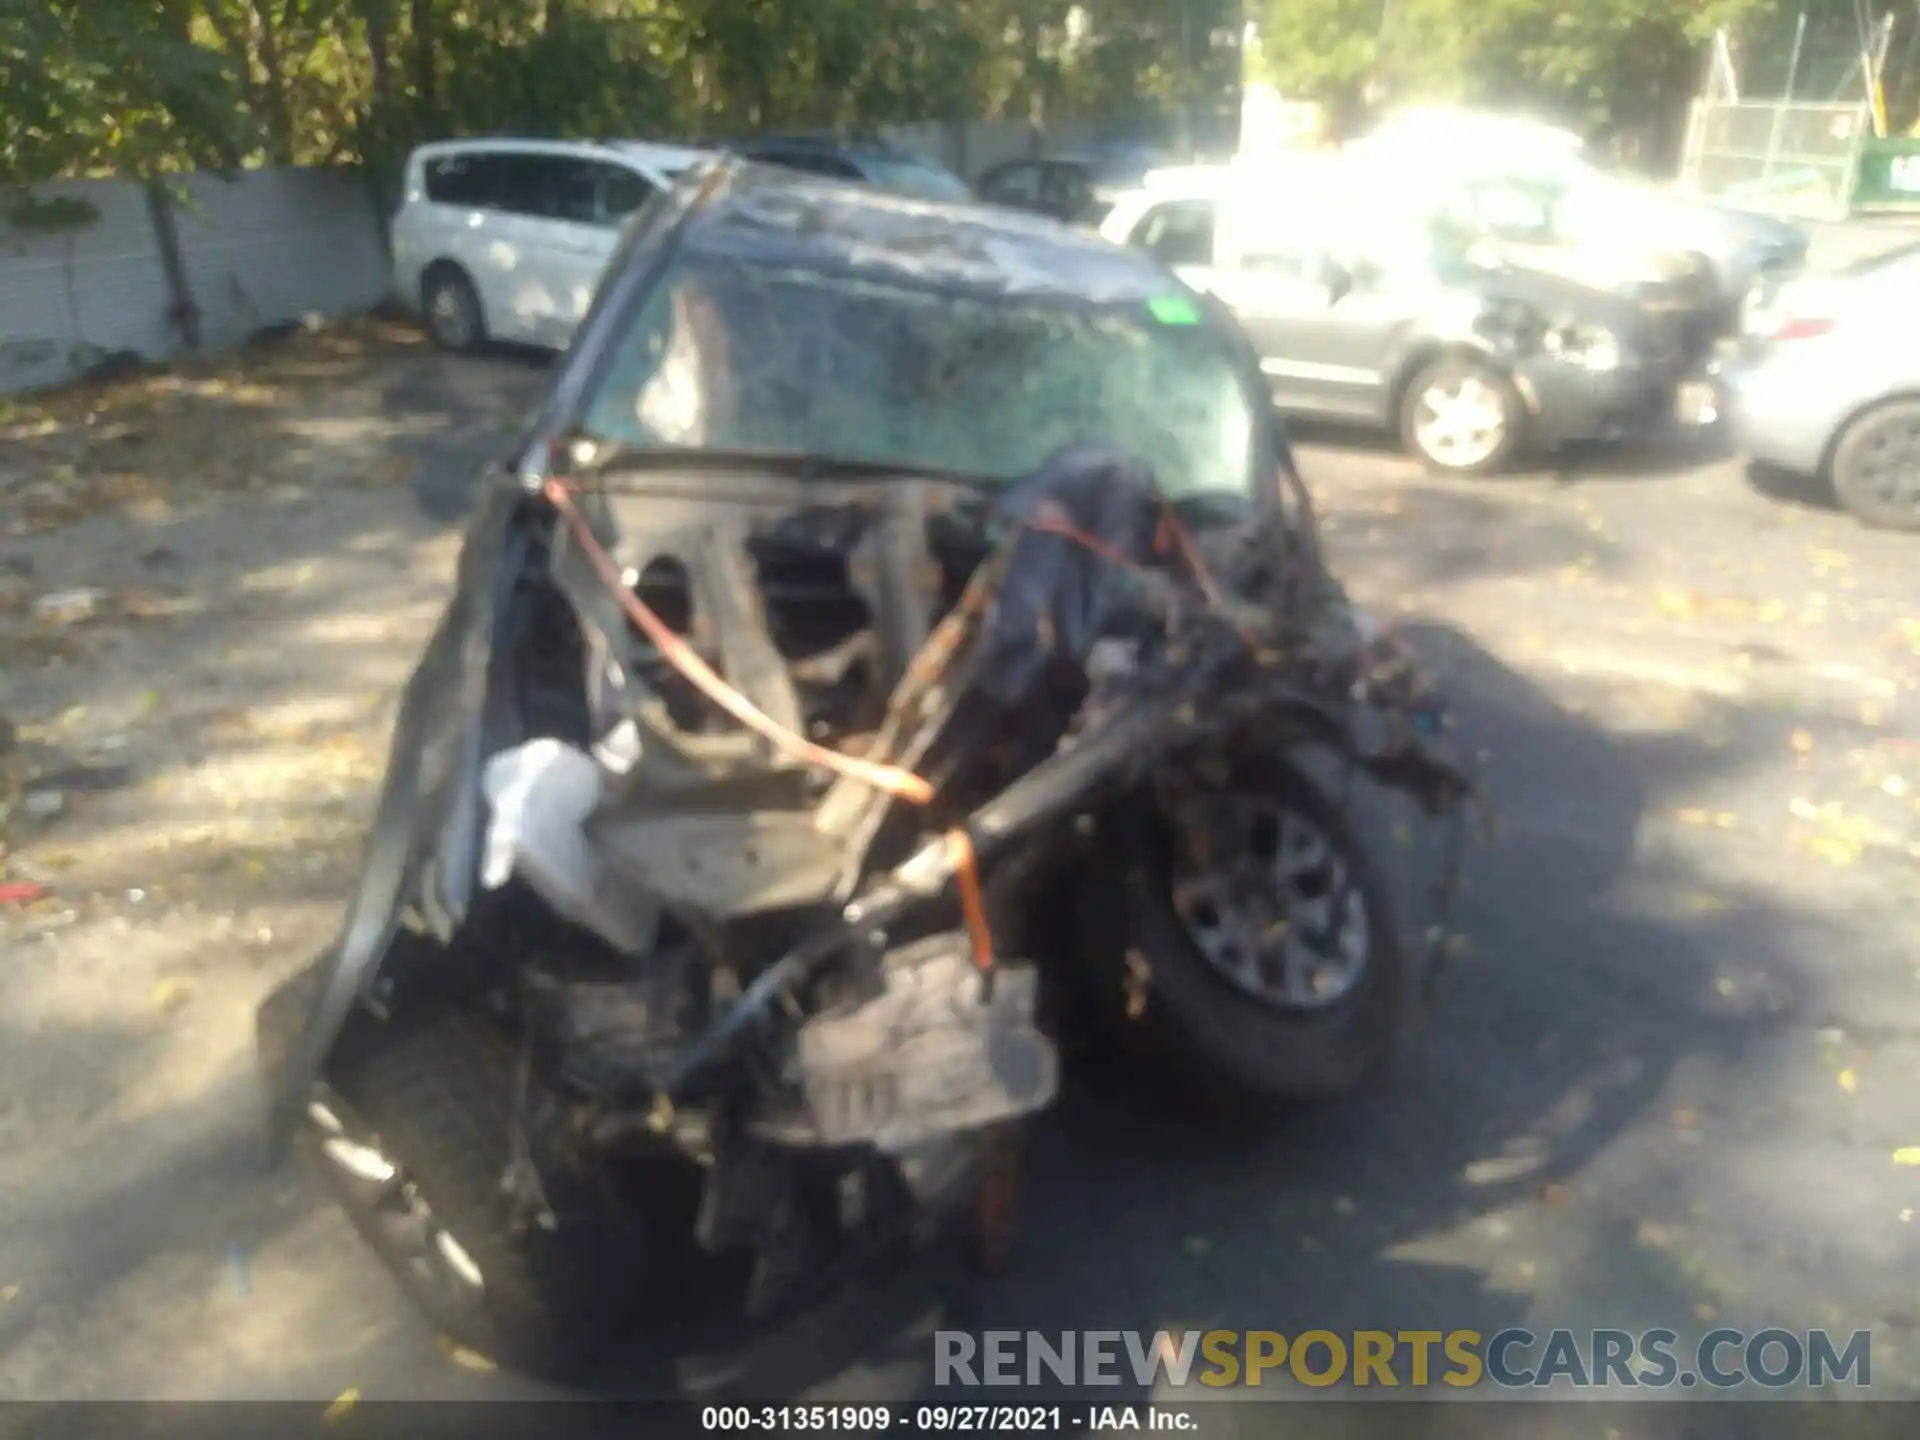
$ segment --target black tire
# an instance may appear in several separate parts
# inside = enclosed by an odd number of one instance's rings
[[[277,1093],[290,1056],[324,985],[332,953],[322,952],[272,991],[261,1003],[256,1012],[256,1051],[262,1073]]]
[[[366,1135],[428,1206],[435,1225],[452,1237],[478,1268],[484,1288],[458,1288],[421,1262],[391,1210],[400,1186],[356,1176],[319,1153],[326,1137],[316,1124],[304,1138],[351,1220],[419,1308],[450,1338],[516,1370],[565,1384],[591,1372],[611,1341],[641,1312],[647,1270],[645,1228],[604,1174],[589,1167],[541,1126],[529,1124],[528,1144],[556,1226],[510,1234],[501,1183],[510,1159],[519,1054],[506,1034],[475,1014],[449,1008],[403,1025],[371,1025],[345,1042],[327,1078],[352,1136]]]
[[[1265,796],[1312,822],[1344,862],[1366,914],[1371,949],[1365,967],[1345,994],[1321,1007],[1293,1009],[1248,994],[1213,966],[1196,944],[1172,902],[1172,828],[1145,800],[1109,825],[1110,850],[1096,868],[1106,878],[1081,887],[1083,933],[1097,948],[1085,957],[1094,967],[1105,1023],[1119,1027],[1122,1044],[1138,1050],[1201,1101],[1230,1112],[1292,1100],[1322,1100],[1350,1091],[1378,1071],[1393,1052],[1401,1032],[1407,973],[1392,901],[1343,816],[1305,779],[1279,761],[1245,761],[1231,779],[1232,792]],[[1129,973],[1129,956],[1135,968],[1145,961],[1145,976]],[[1137,1014],[1128,1015],[1128,996],[1141,1003]]]
[[[472,281],[457,265],[442,261],[430,266],[422,282],[422,313],[429,336],[437,346],[452,353],[472,354],[487,345],[488,331],[484,308]]]
[[[1430,470],[1444,474],[1491,475],[1507,468],[1524,442],[1526,409],[1510,378],[1490,363],[1464,354],[1448,354],[1422,367],[1411,379],[1401,397],[1397,422],[1403,446]],[[1451,458],[1433,447],[1425,431],[1424,417],[1432,392],[1476,381],[1483,385],[1497,398],[1500,414],[1497,431],[1484,453],[1477,450]]]
[[[1842,505],[1864,523],[1875,528],[1910,532],[1920,530],[1920,398],[1902,398],[1881,403],[1855,418],[1845,429],[1832,454],[1831,477],[1834,490]]]

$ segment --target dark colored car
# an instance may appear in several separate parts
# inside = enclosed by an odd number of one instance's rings
[[[934,205],[725,159],[701,168],[639,211],[528,429],[489,466],[449,602],[405,691],[361,878],[333,945],[262,1005],[259,1041],[282,1140],[298,1137],[372,1247],[444,1332],[504,1363],[567,1379],[636,1319],[774,1313],[836,1277],[957,1228],[989,1262],[1005,1251],[1012,1141],[1058,1086],[1056,1042],[1036,1026],[1043,977],[1056,1038],[1108,1026],[1114,1055],[1183,1072],[1196,1103],[1274,1103],[1349,1090],[1389,1055],[1442,950],[1445,886],[1395,885],[1360,807],[1410,795],[1457,845],[1466,792],[1440,699],[1405,652],[1363,622],[1332,575],[1245,335],[1148,256],[982,205]]]
[[[979,197],[986,202],[1071,223],[1097,227],[1121,192],[1138,184],[1149,171],[1170,162],[1158,152],[1131,146],[1100,154],[1023,158],[1002,162],[979,175],[974,188]]]
[[[1437,470],[1488,474],[1524,454],[1621,436],[1660,424],[1707,389],[1704,358],[1692,342],[1687,310],[1660,310],[1628,295],[1514,265],[1486,264],[1442,235],[1413,223],[1362,225],[1319,194],[1304,172],[1275,205],[1265,189],[1224,167],[1171,172],[1123,197],[1101,227],[1108,239],[1155,252],[1191,284],[1228,304],[1256,346],[1276,403],[1283,412],[1398,431],[1409,451]]]
[[[815,136],[758,136],[725,142],[723,148],[746,159],[804,173],[872,185],[877,188],[922,199],[946,201],[966,200],[972,195],[964,181],[938,163],[908,151],[878,142]]]

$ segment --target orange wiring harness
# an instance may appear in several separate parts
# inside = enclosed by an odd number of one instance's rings
[[[894,797],[918,805],[928,805],[935,795],[932,786],[921,777],[901,768],[863,760],[817,744],[786,729],[715,672],[697,652],[682,639],[622,581],[620,569],[592,533],[591,527],[573,503],[569,486],[557,479],[547,480],[544,493],[564,517],[600,578],[618,598],[625,612],[667,661],[710,701],[790,757],[867,784]]]
[[[565,521],[598,575],[619,601],[626,614],[656,648],[664,659],[714,704],[788,756],[869,785],[898,799],[923,807],[935,797],[933,787],[922,777],[900,767],[871,762],[816,744],[782,726],[716,672],[623,581],[621,572],[573,501],[573,487],[557,477],[546,480],[543,492]],[[975,964],[985,972],[995,966],[995,952],[974,845],[964,826],[949,831],[946,844]],[[1030,529],[1061,536],[1116,564],[1136,571],[1147,568],[1059,517],[1043,514],[1029,523]],[[1184,528],[1170,512],[1163,515],[1158,549],[1178,548],[1211,599],[1215,588]]]

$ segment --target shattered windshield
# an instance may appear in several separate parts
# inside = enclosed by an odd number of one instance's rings
[[[866,168],[876,183],[889,190],[916,198],[939,201],[965,201],[972,198],[967,186],[949,171],[913,158],[869,157],[866,161]]]
[[[1094,306],[1012,295],[978,297],[685,251],[651,293],[589,407],[584,428],[597,439],[640,450],[715,449],[894,465],[1003,482],[1031,473],[1065,445],[1086,442],[1114,446],[1150,464],[1168,495],[1250,491],[1259,412],[1226,341],[1183,293],[1128,305]]]

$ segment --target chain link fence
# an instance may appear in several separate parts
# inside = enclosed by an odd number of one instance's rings
[[[1682,188],[1705,199],[1812,219],[1839,220],[1850,214],[1859,175],[1862,148],[1872,134],[1872,119],[1865,103],[1821,103],[1782,101],[1740,102],[1705,100],[1693,104],[1679,180]]]

